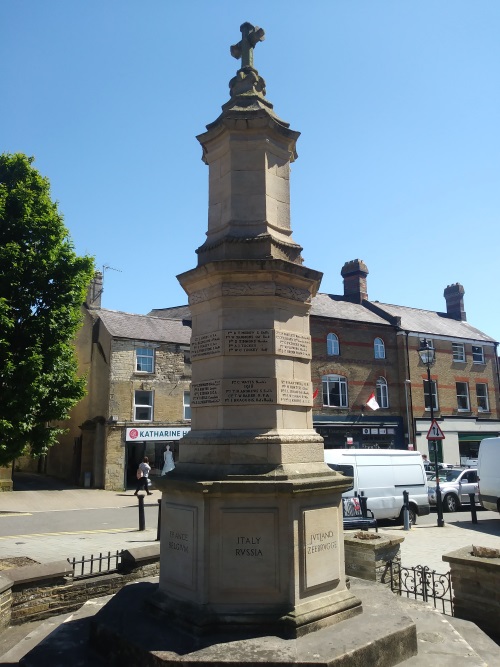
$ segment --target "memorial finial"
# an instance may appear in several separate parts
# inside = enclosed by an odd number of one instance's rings
[[[263,29],[253,25],[248,22],[245,22],[239,27],[242,34],[242,38],[237,44],[230,46],[230,52],[233,57],[237,59],[241,59],[241,67],[253,67],[253,52],[257,43],[265,39],[265,33]]]
[[[233,57],[237,59],[241,59],[241,66],[236,75],[229,83],[231,99],[237,98],[241,101],[246,98],[247,101],[256,96],[262,100],[266,93],[264,80],[253,66],[253,55],[254,49],[257,43],[265,39],[265,34],[263,29],[248,22],[244,22],[240,27],[242,37],[240,41],[230,47],[230,52]],[[264,100],[264,102],[267,106],[272,107],[272,105]]]

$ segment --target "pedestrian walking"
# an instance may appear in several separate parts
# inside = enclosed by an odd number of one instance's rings
[[[148,457],[144,457],[142,462],[139,465],[137,472],[137,483],[136,490],[134,495],[138,495],[139,490],[144,489],[148,495],[152,495],[148,488],[149,480],[149,474],[151,470]]]

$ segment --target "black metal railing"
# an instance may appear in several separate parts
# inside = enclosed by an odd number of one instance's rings
[[[435,571],[426,566],[405,567],[396,561],[387,562],[390,578],[391,590],[398,595],[421,600],[428,602],[432,601],[435,608],[444,614],[454,616],[451,576],[450,572],[442,574]]]
[[[67,559],[73,569],[73,575],[74,579],[78,579],[96,576],[116,571],[122,559],[122,549],[115,552],[99,553],[99,555],[92,555],[89,557],[82,556],[82,559],[70,558]]]

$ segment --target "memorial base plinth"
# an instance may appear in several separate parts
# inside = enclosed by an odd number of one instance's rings
[[[364,613],[296,639],[283,639],[269,634],[257,637],[250,634],[218,633],[208,636],[196,637],[181,631],[163,615],[158,617],[150,613],[151,606],[148,602],[156,592],[156,584],[138,583],[125,586],[92,620],[90,640],[92,648],[105,658],[108,667],[159,667],[163,665],[182,665],[239,667],[261,663],[283,667],[287,665],[354,667],[373,665],[380,667],[392,667],[417,654],[417,640],[415,624],[404,612],[397,598],[389,591],[377,585],[362,588],[357,593],[362,601]]]
[[[227,476],[222,479],[193,479],[185,472],[192,467],[181,463],[172,474],[157,481],[162,492],[161,515],[160,581],[158,591],[150,601],[178,626],[196,634],[243,630],[259,634],[271,632],[282,637],[297,637],[361,612],[360,602],[347,588],[344,569],[344,550],[340,501],[349,480],[322,464],[290,465],[290,479],[286,475],[287,466],[278,466],[273,473],[261,475]]]
[[[289,613],[269,604],[270,609],[253,610],[245,613],[233,609],[226,612],[219,606],[215,609],[182,602],[161,592],[157,591],[147,603],[150,612],[194,636],[205,636],[220,632],[236,634],[244,632],[256,636],[264,636],[271,633],[284,639],[296,638],[340,622],[362,613],[362,607],[359,599],[347,590],[332,596],[325,606],[319,607],[305,604]]]

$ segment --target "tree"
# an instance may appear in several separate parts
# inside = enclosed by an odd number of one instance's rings
[[[51,200],[49,182],[32,165],[33,159],[21,154],[1,154],[0,159],[0,465],[6,465],[27,450],[38,456],[56,442],[61,429],[54,426],[53,422],[67,419],[70,408],[85,395],[85,378],[77,377],[77,364],[73,340],[81,321],[80,308],[94,271],[93,260],[90,256],[77,257],[56,203]]]

